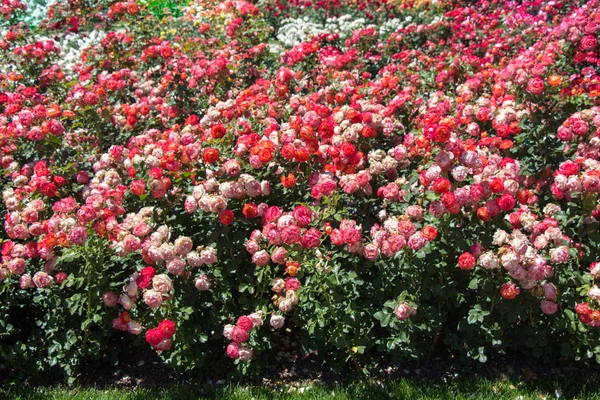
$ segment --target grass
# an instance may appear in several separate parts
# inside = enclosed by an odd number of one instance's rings
[[[206,386],[184,385],[159,388],[119,389],[69,388],[65,387],[47,388],[34,388],[0,389],[0,398],[18,400],[65,399],[106,400],[211,399],[228,399],[251,400],[274,399],[372,399],[380,400],[389,399],[508,399],[512,400],[529,399],[600,399],[600,380],[598,376],[591,375],[586,377],[580,375],[576,377],[566,377],[551,379],[527,381],[508,379],[491,380],[480,378],[454,380],[449,382],[420,380],[402,378],[387,382],[368,381],[347,384],[315,385],[299,383],[276,386],[254,385]]]

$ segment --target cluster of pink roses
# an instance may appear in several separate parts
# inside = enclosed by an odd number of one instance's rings
[[[236,325],[226,325],[223,330],[223,334],[227,339],[231,341],[226,350],[228,356],[233,359],[238,359],[241,361],[248,361],[252,358],[253,352],[246,344],[250,338],[250,331],[263,325],[263,315],[262,311],[258,311],[247,316],[242,316],[238,318]]]

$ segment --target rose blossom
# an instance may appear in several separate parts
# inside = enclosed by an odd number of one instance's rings
[[[284,243],[289,245],[294,244],[300,241],[301,237],[301,230],[299,226],[295,225],[290,225],[283,228],[280,232],[280,237],[283,242]]]
[[[223,329],[223,336],[229,340],[232,340],[231,335],[233,330],[235,326],[230,324],[227,324]]]
[[[301,284],[299,280],[293,277],[289,277],[285,279],[285,289],[288,291],[296,291],[300,288]]]
[[[364,257],[371,261],[375,261],[379,257],[380,251],[378,247],[374,244],[373,243],[366,245],[363,249],[363,253]]]
[[[229,358],[235,359],[239,358],[240,348],[239,344],[235,342],[231,342],[227,347],[227,348],[226,352]]]
[[[286,259],[288,253],[286,249],[282,247],[276,247],[271,256],[271,259],[274,263],[283,264],[285,263]]]
[[[20,276],[19,281],[20,288],[24,290],[27,289],[35,287],[29,274],[24,274]]]
[[[251,359],[253,355],[253,352],[248,347],[242,346],[239,350],[239,359],[242,361],[247,361]]]
[[[308,230],[307,230],[303,237],[301,239],[301,243],[303,247],[308,249],[313,248],[319,246],[321,237],[322,236],[321,232],[317,229],[316,228],[312,228]]]
[[[275,329],[279,329],[283,327],[285,322],[285,317],[273,314],[272,313],[270,320],[270,326]]]
[[[249,339],[249,335],[248,331],[239,326],[235,326],[232,331],[231,333],[231,337],[233,341],[237,343],[241,343],[245,342]]]
[[[46,272],[40,271],[34,275],[32,280],[36,287],[41,288],[46,288],[51,286],[53,282],[54,281],[52,277],[47,274]]]
[[[117,304],[117,296],[114,292],[110,291],[104,293],[102,297],[103,303],[108,307],[115,307]]]
[[[550,250],[550,257],[553,263],[563,263],[569,260],[569,252],[567,247],[565,246],[561,246]]]
[[[162,293],[152,289],[145,291],[143,297],[144,302],[150,307],[153,308],[159,308],[163,302]]]
[[[126,294],[122,294],[119,298],[119,304],[121,304],[125,310],[130,310],[134,305],[134,301]]]
[[[211,286],[211,282],[207,275],[205,274],[204,274],[197,278],[196,277],[195,284],[194,282],[195,288],[199,291],[204,291],[209,290]]]
[[[252,320],[252,319],[247,316],[242,316],[238,318],[236,326],[237,326],[247,331],[249,331],[253,329],[254,328],[254,324]]]
[[[254,329],[263,325],[263,319],[262,317],[264,313],[262,311],[258,311],[248,315],[248,319],[249,317],[252,321]]]
[[[395,310],[394,311],[396,315],[399,320],[404,320],[408,319],[411,315],[415,314],[416,310],[416,309],[412,308],[407,302],[403,302],[396,306]]]
[[[540,307],[543,313],[550,315],[555,313],[558,309],[558,305],[555,303],[551,301],[545,300],[543,300],[540,305]]]
[[[167,263],[166,267],[169,272],[175,275],[180,275],[184,270],[186,265],[184,260],[180,258],[175,258],[173,259]]]
[[[252,257],[252,262],[259,266],[264,266],[268,264],[270,259],[268,252],[264,250],[263,250],[256,252]]]
[[[161,293],[165,294],[169,293],[172,289],[172,281],[167,274],[160,274],[155,276],[154,276],[152,280],[153,289]]]
[[[200,258],[202,263],[207,265],[211,265],[215,263],[216,263],[217,259],[216,255],[216,251],[214,248],[210,247],[205,247],[207,248],[202,249],[200,253]]]
[[[506,283],[502,285],[500,291],[503,298],[507,300],[511,300],[515,298],[520,292],[520,290],[514,283],[510,282],[511,283]]]

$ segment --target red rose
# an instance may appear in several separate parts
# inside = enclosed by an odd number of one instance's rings
[[[226,225],[228,225],[232,223],[234,219],[234,214],[232,210],[226,209],[220,213],[219,217],[221,224]]]
[[[491,217],[487,208],[485,207],[479,207],[477,211],[477,215],[480,220],[484,222],[485,222],[489,221]]]
[[[56,197],[58,194],[58,190],[57,186],[53,183],[47,183],[47,184],[43,186],[42,191],[43,194],[48,197]]]
[[[497,203],[500,208],[504,211],[509,211],[511,210],[515,207],[516,203],[514,196],[508,193],[504,193],[498,200]]]
[[[329,122],[321,122],[321,123],[318,128],[318,135],[323,139],[327,139],[331,138],[334,134],[334,129],[333,125]]]
[[[451,131],[449,127],[445,125],[440,125],[435,128],[435,129],[433,137],[435,141],[440,142],[446,142],[448,141],[450,137]]]
[[[511,300],[515,298],[520,292],[520,288],[516,287],[514,283],[506,283],[501,286],[501,294],[503,298],[507,300]]]
[[[224,126],[220,124],[219,124],[212,126],[210,132],[211,136],[216,139],[222,138],[225,135],[226,131]]]
[[[176,330],[176,326],[174,322],[170,320],[163,320],[158,326],[158,331],[162,334],[163,338],[170,338],[175,334]]]
[[[203,154],[203,158],[206,163],[211,164],[219,160],[219,152],[217,149],[213,148],[208,148],[206,149],[205,149]]]
[[[248,203],[244,205],[242,212],[245,217],[249,219],[254,218],[258,215],[258,210],[256,205],[252,203]]]
[[[289,188],[293,187],[296,183],[296,179],[294,175],[294,174],[291,173],[286,176],[284,175],[281,176],[281,182],[284,187]]]
[[[310,155],[309,151],[305,148],[295,149],[294,158],[299,162],[305,162],[309,160]]]
[[[351,143],[346,142],[344,143],[343,143],[340,149],[342,154],[346,157],[352,157],[356,152],[356,150],[353,144]]]
[[[160,330],[156,328],[154,328],[148,330],[145,335],[146,340],[150,345],[155,346],[159,344],[164,338],[164,337]]]
[[[58,272],[55,276],[55,280],[58,285],[59,285],[64,281],[67,279],[68,275],[64,272]]]
[[[433,240],[437,237],[438,233],[435,227],[431,226],[426,226],[422,229],[422,233],[423,237],[429,241]]]
[[[130,186],[130,190],[134,195],[138,196],[142,196],[146,191],[146,182],[143,180],[135,180],[131,182]]]
[[[450,191],[451,188],[451,184],[449,180],[445,178],[437,178],[434,182],[433,187],[434,191],[439,194],[444,193]]]
[[[144,275],[139,275],[136,280],[136,283],[138,287],[145,289],[149,287],[151,283],[152,279],[150,276]]]
[[[569,161],[567,161],[562,164],[561,164],[559,168],[559,172],[564,175],[569,176],[577,174],[579,172],[580,166],[576,163]]]
[[[140,275],[147,276],[151,277],[150,278],[154,277],[154,276],[156,273],[155,269],[151,266],[146,266],[140,271]]]
[[[474,256],[470,253],[469,252],[465,252],[459,257],[458,262],[459,268],[463,270],[470,270],[474,268],[476,264],[476,260]]]

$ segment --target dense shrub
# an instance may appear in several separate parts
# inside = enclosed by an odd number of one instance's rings
[[[0,45],[0,132],[4,227],[0,273],[0,361],[13,376],[57,369],[73,377],[83,361],[97,358],[118,359],[120,351],[133,347],[156,350],[169,365],[185,370],[210,371],[234,363],[243,373],[271,363],[282,337],[292,335],[302,344],[298,354],[312,354],[335,369],[349,363],[367,370],[383,358],[397,362],[449,355],[460,360],[529,357],[548,362],[600,359],[600,301],[598,251],[598,193],[600,189],[600,91],[597,2],[442,1],[436,2],[327,2],[327,20],[320,17],[326,4],[293,2],[198,1],[180,9],[181,16],[153,15],[143,3],[77,0],[53,4],[38,28],[23,24],[20,1],[1,3],[7,22]],[[357,27],[353,32],[343,27],[351,18]]]

